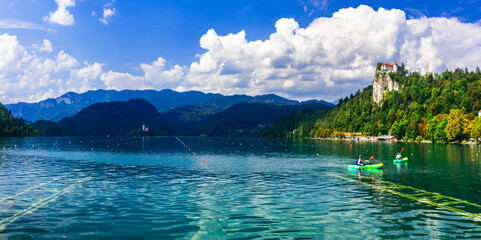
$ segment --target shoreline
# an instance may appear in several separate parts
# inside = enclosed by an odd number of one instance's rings
[[[321,140],[342,141],[349,141],[360,142],[362,141],[377,142],[399,143],[397,142],[405,143],[432,143],[434,142],[427,140],[420,141],[418,142],[409,140],[407,141],[402,140],[388,141],[381,141],[376,138],[378,137],[374,137],[373,136],[369,137],[349,138],[320,138],[312,137],[307,139],[317,140]],[[467,142],[435,142],[433,143],[451,144],[456,144],[473,145],[477,145],[481,144],[481,140],[479,143],[470,141],[471,142],[465,141]]]

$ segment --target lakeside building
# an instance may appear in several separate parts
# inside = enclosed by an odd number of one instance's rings
[[[392,142],[396,142],[399,140],[396,137],[388,135],[381,135],[383,136],[378,136],[377,139],[377,141],[383,141]]]

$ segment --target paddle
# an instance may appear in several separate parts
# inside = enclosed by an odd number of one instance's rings
[[[371,160],[375,157],[373,156],[372,155],[369,159],[368,161],[367,159],[368,164],[370,161]]]

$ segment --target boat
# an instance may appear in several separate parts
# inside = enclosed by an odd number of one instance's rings
[[[349,165],[349,168],[352,169],[377,169],[382,168],[383,164],[384,163],[379,163],[381,164],[373,164],[360,166],[358,165]]]
[[[400,163],[407,162],[408,161],[408,157],[405,157],[401,159],[395,159],[394,158],[393,163]]]

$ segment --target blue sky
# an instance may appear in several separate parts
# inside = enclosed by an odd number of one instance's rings
[[[369,84],[372,80],[374,63],[381,61],[404,62],[411,70],[437,72],[458,67],[474,68],[481,43],[480,13],[481,3],[477,1],[348,1],[317,0],[267,1],[140,1],[88,0],[0,0],[0,82],[4,87],[0,91],[0,102],[37,101],[50,97],[56,97],[68,91],[82,92],[93,89],[157,89],[170,88],[181,91],[196,90],[226,94],[261,94],[274,93],[286,97],[298,99],[318,98],[333,101]]]

